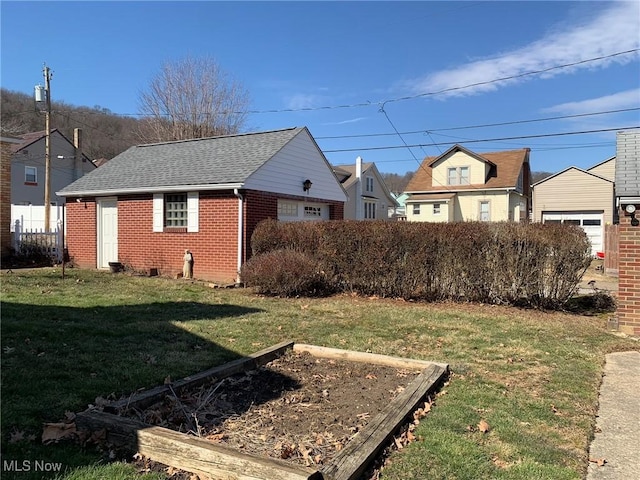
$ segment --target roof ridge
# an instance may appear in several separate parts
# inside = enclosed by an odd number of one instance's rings
[[[304,127],[290,127],[288,128],[278,129],[266,131],[243,132],[243,133],[230,134],[206,137],[187,139],[159,142],[144,144],[136,145],[136,147],[145,147],[162,145],[183,143],[224,138],[230,138],[243,136],[256,135],[288,131]]]

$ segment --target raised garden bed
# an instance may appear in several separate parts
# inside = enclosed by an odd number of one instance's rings
[[[351,480],[359,477],[446,374],[448,365],[408,359],[284,342],[249,356],[166,385],[161,386],[77,415],[76,422],[79,429],[94,431],[104,429],[110,443],[166,465],[213,478],[238,479],[316,479]]]

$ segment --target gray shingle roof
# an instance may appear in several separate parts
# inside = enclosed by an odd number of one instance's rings
[[[241,184],[254,172],[307,127],[298,127],[281,130],[234,135],[134,146],[114,158],[99,168],[75,181],[60,192],[61,196],[87,195],[100,193],[156,190],[166,187],[176,187],[198,185],[210,185]]]

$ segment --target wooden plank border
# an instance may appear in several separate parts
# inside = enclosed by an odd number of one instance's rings
[[[322,474],[316,470],[269,457],[263,457],[234,449],[227,446],[216,444],[208,440],[188,435],[165,428],[148,425],[138,421],[99,411],[87,411],[76,416],[76,424],[80,429],[99,430],[103,428],[107,429],[107,439],[161,463],[209,478],[209,477],[239,480],[254,480],[262,478],[272,480],[322,480]]]
[[[388,366],[398,368],[413,368],[422,370],[433,365],[437,365],[448,370],[448,364],[407,358],[390,356],[356,351],[339,349],[312,345],[295,343],[293,346],[293,352],[307,352],[314,356],[318,357],[365,363],[369,363]]]
[[[447,370],[443,366],[432,364],[407,386],[407,388],[388,404],[372,420],[368,422],[362,430],[325,466],[321,470],[325,478],[329,480],[353,480],[359,477],[370,463],[404,422],[424,399],[426,395],[443,377]]]
[[[167,385],[160,386],[132,395],[128,398],[118,400],[105,406],[104,410],[111,413],[118,413],[129,408],[138,408],[143,409],[159,401],[166,395],[171,393],[171,388],[177,394],[185,389],[195,387],[214,379],[220,380],[241,372],[254,369],[271,361],[282,355],[285,351],[293,348],[294,341],[285,341],[250,355],[192,375]]]
[[[394,367],[423,370],[399,395],[385,406],[332,460],[318,471],[284,461],[242,452],[227,446],[215,444],[207,440],[160,427],[156,427],[114,414],[132,406],[143,408],[154,403],[171,391],[167,384],[112,403],[104,411],[90,410],[77,414],[76,425],[81,430],[106,430],[108,441],[167,465],[201,475],[240,480],[323,480],[355,480],[365,469],[429,393],[442,381],[448,371],[447,364],[316,346],[285,341],[248,356],[185,378],[172,384],[172,388],[177,392],[189,387],[196,386],[212,379],[222,379],[237,373],[256,368],[280,356],[287,350],[292,349],[297,352],[307,352],[317,357],[369,363]]]

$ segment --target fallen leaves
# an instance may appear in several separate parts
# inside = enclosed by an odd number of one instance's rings
[[[47,444],[56,443],[64,439],[73,439],[77,434],[76,425],[73,423],[58,422],[56,423],[45,423],[44,426],[42,436],[42,443]]]
[[[349,362],[336,359],[321,359],[305,354],[292,354],[279,358],[259,368],[171,396],[131,416],[147,423],[197,435],[212,442],[258,455],[263,455],[309,466],[324,465],[349,444],[392,398],[403,391],[418,371],[382,366]],[[413,418],[392,437],[386,449],[400,449],[419,439],[415,431],[421,419],[427,415],[434,404],[429,397],[413,413]],[[191,427],[187,417],[196,423]]]
[[[488,433],[491,429],[491,428],[489,424],[486,420],[483,419],[482,418],[476,426],[470,425],[466,426],[466,430],[470,432],[475,432],[477,431],[484,434]]]
[[[477,426],[479,431],[482,433],[488,433],[490,429],[490,427],[488,423],[484,420],[481,420],[478,424]]]
[[[32,442],[36,440],[36,435],[31,434],[27,434],[24,430],[18,430],[14,429],[10,434],[9,439],[9,443],[14,444],[19,443],[24,441],[28,442]]]
[[[601,467],[605,465],[607,462],[608,461],[604,458],[591,458],[590,456],[589,461],[590,463],[594,463],[599,466]]]

